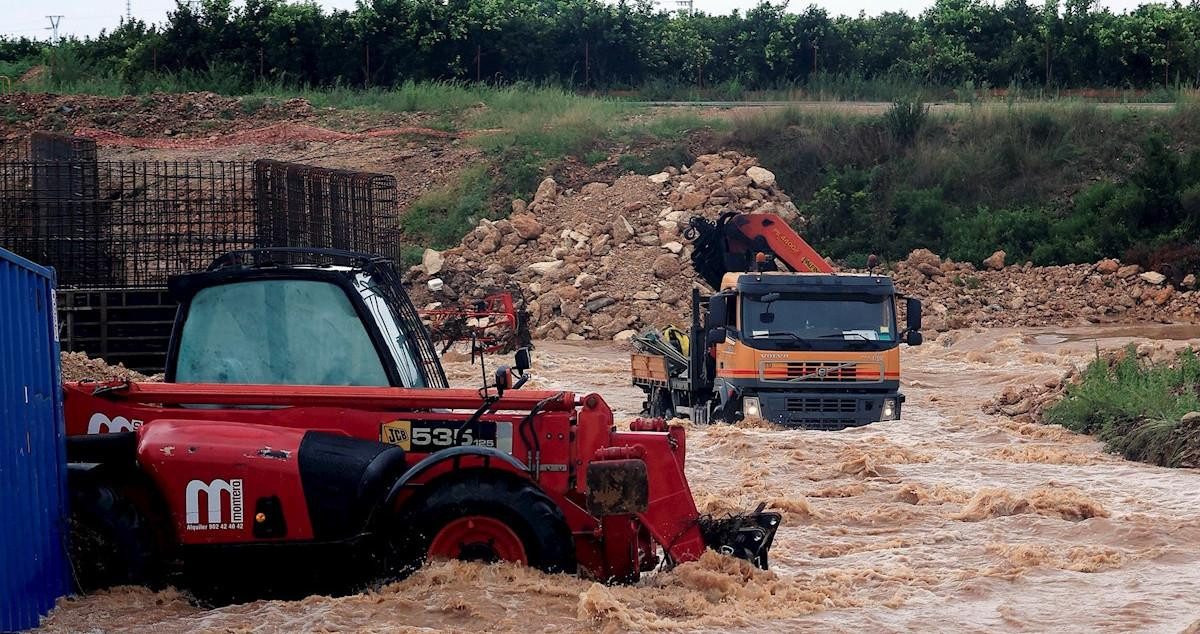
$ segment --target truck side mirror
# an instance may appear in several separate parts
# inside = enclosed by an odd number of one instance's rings
[[[727,329],[721,325],[708,330],[706,342],[708,346],[711,346],[726,342],[727,337]]]
[[[727,322],[728,313],[727,296],[717,294],[710,297],[708,301],[708,312],[707,325],[712,326],[724,326]]]
[[[922,304],[920,300],[913,298],[906,298],[906,308],[907,330],[912,331],[920,331],[922,324]]]
[[[923,336],[921,332],[913,330],[911,330],[906,333],[905,339],[905,343],[910,346],[920,346],[923,342]]]
[[[522,373],[531,368],[531,353],[529,347],[521,347],[515,352],[514,359],[514,368],[518,374]]]

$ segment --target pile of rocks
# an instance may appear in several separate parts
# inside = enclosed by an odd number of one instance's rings
[[[122,380],[143,381],[154,380],[161,381],[161,375],[149,377],[131,369],[126,368],[120,363],[114,366],[107,364],[103,359],[91,358],[84,352],[61,352],[61,376],[63,381],[69,381],[94,380],[99,381]]]
[[[796,208],[776,184],[774,174],[758,165],[755,159],[732,152],[700,156],[691,167],[672,168],[651,176],[626,175],[611,183],[589,183],[577,191],[561,190],[552,178],[542,181],[531,203],[515,199],[509,219],[481,222],[457,247],[441,252],[426,250],[422,263],[407,273],[418,305],[466,297],[478,298],[494,290],[520,287],[528,300],[534,337],[549,339],[626,339],[643,328],[688,323],[690,291],[699,282],[690,263],[691,246],[682,234],[692,216],[714,218],[725,210],[767,211],[795,219]],[[439,276],[446,284],[439,294],[424,290],[425,280]]]
[[[924,300],[927,329],[940,331],[971,326],[1016,326],[1077,325],[1106,322],[1195,321],[1200,310],[1195,274],[1185,276],[1177,288],[1163,274],[1108,259],[1093,264],[1035,267],[1030,264],[1006,265],[1004,252],[999,251],[985,260],[982,270],[968,262],[945,260],[925,249],[918,249],[892,271],[899,290]]]

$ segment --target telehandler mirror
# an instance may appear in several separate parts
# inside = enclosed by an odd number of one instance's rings
[[[906,310],[907,330],[912,331],[920,331],[922,324],[922,304],[920,300],[913,298],[906,298]]]
[[[910,346],[920,346],[923,342],[923,336],[921,332],[913,330],[911,330],[906,333],[905,343]]]
[[[727,329],[721,325],[708,330],[706,343],[709,346],[720,344],[725,342],[727,338]]]
[[[521,347],[515,352],[514,359],[514,369],[519,374],[531,368],[531,350],[527,347]]]

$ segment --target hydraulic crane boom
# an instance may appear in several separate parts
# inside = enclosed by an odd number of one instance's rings
[[[747,272],[755,270],[776,270],[781,261],[790,271],[801,272],[831,273],[835,270],[780,217],[774,214],[725,212],[714,222],[698,216],[692,219],[686,237],[693,240],[695,247],[691,256],[694,269],[712,288],[719,288],[723,276],[730,272]],[[756,261],[759,253],[769,256],[765,262]]]

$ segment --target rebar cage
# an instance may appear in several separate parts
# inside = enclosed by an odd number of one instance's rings
[[[279,246],[330,247],[397,256],[396,178],[387,175],[327,169],[277,161],[97,161],[95,143],[87,139],[36,132],[23,145],[0,152],[0,246],[56,269],[60,287],[89,288],[140,288],[164,286],[169,275],[203,269],[218,256],[233,250]]]

